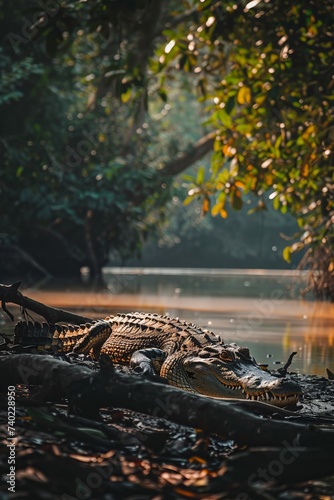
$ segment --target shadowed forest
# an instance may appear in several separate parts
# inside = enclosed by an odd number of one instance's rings
[[[334,499],[333,343],[334,259],[334,15],[332,1],[244,0],[186,0],[162,2],[150,0],[0,0],[0,277],[0,451],[1,499],[179,500],[293,500]]]

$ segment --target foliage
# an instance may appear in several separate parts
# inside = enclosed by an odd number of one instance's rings
[[[150,146],[156,135],[156,126],[148,116],[140,130],[131,133],[136,102],[123,103],[109,94],[93,104],[90,99],[96,89],[93,75],[104,66],[103,43],[100,47],[93,37],[76,37],[66,51],[57,53],[56,58],[46,57],[45,48],[55,55],[55,46],[50,35],[43,36],[40,28],[38,39],[15,46],[16,54],[8,42],[2,52],[1,67],[3,74],[0,90],[0,107],[7,120],[1,127],[2,142],[0,146],[3,160],[0,173],[1,209],[3,215],[0,225],[2,247],[7,249],[6,264],[13,253],[23,250],[32,263],[36,260],[48,270],[59,275],[78,271],[81,266],[88,265],[96,276],[107,261],[111,249],[123,259],[138,253],[149,234],[154,234],[166,217],[165,204],[170,199],[171,181],[161,178],[155,167],[161,160],[159,152]],[[6,29],[15,34],[20,28],[20,16],[17,24]],[[46,25],[46,33],[57,25],[51,15],[52,26]]]
[[[212,215],[227,216],[226,203],[240,211],[244,196],[251,192],[259,197],[258,210],[263,210],[271,199],[275,209],[294,214],[302,230],[300,240],[284,250],[284,258],[290,262],[290,253],[311,246],[316,254],[318,248],[334,248],[333,165],[334,120],[333,73],[333,30],[332,3],[328,1],[291,4],[284,0],[277,2],[214,2],[206,1],[197,3],[196,17],[185,20],[182,26],[165,32],[169,42],[157,53],[164,72],[169,67],[191,72],[210,110],[209,122],[217,131],[210,178],[204,178],[204,170],[199,169],[185,203],[199,196],[203,199],[203,212],[211,211]],[[325,266],[329,274],[325,287],[333,280],[333,252],[319,251],[327,256]]]
[[[0,47],[0,67],[2,75],[0,86],[0,106],[8,103],[11,101],[17,101],[23,97],[22,87],[22,83],[30,78],[33,74],[41,74],[43,70],[41,66],[34,63],[32,57],[27,57],[20,61],[12,62],[11,58],[6,54],[4,52],[3,48]]]

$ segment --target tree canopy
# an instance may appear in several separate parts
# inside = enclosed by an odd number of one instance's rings
[[[334,284],[333,223],[333,91],[333,10],[330,0],[299,2],[260,0],[231,2],[188,0],[167,3],[144,0],[77,2],[32,2],[4,6],[2,22],[6,41],[2,61],[5,78],[2,83],[0,106],[9,119],[3,130],[4,167],[1,185],[6,197],[19,186],[21,200],[11,205],[11,224],[15,216],[21,238],[29,218],[45,231],[58,233],[56,238],[70,240],[78,261],[97,269],[105,263],[111,246],[119,248],[124,256],[140,248],[140,240],[166,218],[167,203],[172,194],[171,179],[209,152],[213,151],[210,173],[202,167],[186,179],[189,184],[187,203],[200,196],[203,212],[226,218],[229,206],[239,210],[249,192],[258,197],[258,206],[252,210],[265,210],[270,202],[275,209],[295,215],[301,230],[294,243],[285,249],[284,256],[287,261],[293,251],[309,248],[303,263],[322,271],[318,293],[333,297]],[[190,147],[180,136],[164,142],[162,121],[152,119],[159,103],[172,107],[171,90],[183,76],[191,81],[203,106],[204,125]],[[8,235],[9,220],[2,220],[2,233]],[[17,124],[16,116],[24,117]]]
[[[333,166],[334,117],[333,98],[334,75],[333,70],[333,12],[331,2],[304,2],[293,6],[288,2],[254,1],[250,2],[226,3],[200,2],[198,23],[184,23],[181,36],[180,27],[167,33],[171,40],[158,60],[165,66],[175,65],[193,73],[204,99],[208,102],[211,114],[208,122],[217,129],[210,178],[205,179],[203,170],[199,170],[187,202],[200,194],[203,198],[203,211],[209,211],[214,215],[227,216],[226,205],[228,201],[236,209],[241,209],[243,196],[251,191],[259,197],[258,210],[263,210],[271,199],[275,209],[295,215],[302,230],[299,241],[284,249],[284,258],[289,261],[291,252],[309,246],[313,247],[312,264],[318,267],[321,262],[328,277],[328,294],[333,293],[334,245]]]

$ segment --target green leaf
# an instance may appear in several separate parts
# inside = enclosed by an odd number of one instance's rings
[[[222,183],[224,184],[228,181],[230,177],[230,173],[228,169],[225,168],[222,172],[220,172],[217,178],[217,181]]]
[[[288,246],[283,249],[283,257],[286,262],[291,263],[291,248],[292,247]]]
[[[280,206],[280,201],[279,196],[276,196],[273,201],[273,206],[275,210],[279,210]]]
[[[221,144],[220,140],[215,139],[217,140],[214,141],[213,148],[215,152],[220,152],[221,150]]]
[[[77,430],[93,437],[97,437],[103,439],[107,439],[108,437],[105,433],[98,429],[92,428],[79,427]]]
[[[232,124],[232,122],[231,118],[224,109],[220,109],[217,113],[217,115],[219,119],[226,128],[231,128]]]
[[[228,115],[230,115],[232,111],[235,107],[236,99],[235,101],[235,96],[230,96],[225,105],[224,109]]]
[[[158,91],[158,94],[162,101],[166,103],[168,98],[167,92],[164,88],[160,87]]]
[[[192,175],[184,174],[186,175],[182,175],[182,180],[193,183],[195,182],[195,177]]]
[[[214,216],[218,215],[220,211],[223,207],[223,204],[221,203],[217,203],[212,207],[211,212],[212,216]]]
[[[183,205],[187,206],[188,205],[193,201],[195,196],[193,195],[186,197],[184,201],[183,200]]]
[[[222,204],[224,205],[226,198],[226,194],[223,190],[222,193],[221,191],[217,197],[217,200]]]
[[[16,172],[16,177],[21,177],[22,174],[24,169],[23,166],[19,166]]]
[[[204,166],[202,166],[198,169],[196,182],[198,185],[202,185],[204,181],[205,175],[205,170]]]
[[[38,423],[49,424],[55,422],[57,419],[57,417],[51,414],[49,410],[45,408],[41,407],[42,408],[35,408],[31,407],[30,409],[29,407],[28,413],[32,419],[34,421]]]
[[[302,218],[297,218],[297,222],[299,227],[302,228],[303,228],[305,224],[305,220]]]

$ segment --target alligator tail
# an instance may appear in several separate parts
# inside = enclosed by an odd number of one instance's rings
[[[93,325],[93,322],[81,325],[62,325],[33,322],[20,321],[16,325],[14,331],[14,344],[18,344],[22,346],[33,346],[38,349],[45,350],[50,350],[58,352],[67,352],[72,350],[78,340],[85,336]]]
[[[59,352],[68,352],[73,350],[76,352],[89,354],[92,348],[96,354],[101,346],[111,333],[111,326],[112,318],[109,317],[104,320],[95,321],[80,325],[61,325],[33,322],[27,322],[21,321],[16,324],[14,331],[14,344],[18,344],[22,346],[32,346],[38,349]]]
[[[63,346],[59,338],[60,334],[64,335],[64,327],[62,326],[45,323],[46,322],[41,323],[29,321],[30,322],[20,321],[15,325],[14,334],[14,344],[18,344],[22,346],[33,346],[40,349],[51,349],[57,351],[61,351]]]

